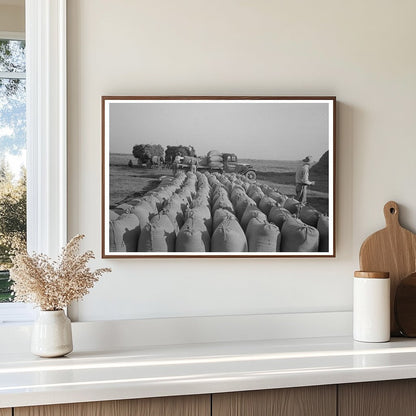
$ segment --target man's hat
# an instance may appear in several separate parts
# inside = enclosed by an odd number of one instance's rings
[[[312,156],[308,156],[306,157],[301,161],[307,163],[308,163],[312,160]]]

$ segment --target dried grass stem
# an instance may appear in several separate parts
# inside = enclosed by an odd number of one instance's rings
[[[88,261],[94,258],[93,252],[89,251],[78,255],[80,242],[85,235],[76,235],[63,249],[57,261],[54,261],[44,254],[35,254],[29,255],[26,250],[18,252],[13,259],[13,266],[10,271],[10,277],[13,282],[12,288],[15,294],[14,301],[33,303],[43,310],[59,310],[69,305],[72,301],[80,299],[86,295],[103,273],[112,271],[108,268],[102,268],[92,271],[87,265]]]

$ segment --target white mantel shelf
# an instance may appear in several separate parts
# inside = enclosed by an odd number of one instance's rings
[[[75,351],[65,358],[53,359],[36,358],[28,353],[12,353],[0,354],[0,408],[5,407],[151,397],[210,393],[345,383],[412,378],[416,377],[416,340],[397,338],[388,343],[370,344],[354,342],[348,337],[329,337],[302,339],[229,342],[184,345],[146,346],[108,351]]]

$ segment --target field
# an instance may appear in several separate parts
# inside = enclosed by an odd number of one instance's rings
[[[110,209],[122,203],[126,203],[135,198],[142,196],[147,192],[157,186],[161,177],[172,175],[172,169],[158,168],[150,169],[137,166],[136,160],[132,155],[120,154],[110,154]],[[132,168],[128,167],[129,159],[134,163]]]
[[[132,200],[143,195],[158,185],[159,179],[163,176],[172,176],[172,170],[165,168],[147,168],[138,166],[135,158],[129,154],[110,154],[110,208],[113,208],[122,203],[127,203]],[[256,169],[258,183],[277,187],[280,192],[290,196],[295,195],[295,173],[299,162],[295,161],[280,161],[241,159],[239,162],[251,164]],[[323,213],[328,213],[328,177],[324,175],[313,174],[313,168],[310,179],[316,182],[316,185],[308,189],[308,202],[318,210]],[[133,167],[127,167],[130,159],[133,163]]]

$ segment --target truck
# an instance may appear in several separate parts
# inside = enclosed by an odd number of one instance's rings
[[[191,158],[195,160],[197,170],[202,172],[204,171],[224,173],[233,173],[240,174],[245,176],[251,181],[256,181],[256,173],[254,168],[252,165],[244,163],[239,163],[238,160],[237,155],[233,153],[222,153],[222,163],[216,163],[215,165],[209,164],[206,157],[202,158],[197,158],[197,162],[195,158]],[[190,159],[184,157],[178,165],[178,169],[185,169],[189,168],[191,163]]]

